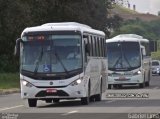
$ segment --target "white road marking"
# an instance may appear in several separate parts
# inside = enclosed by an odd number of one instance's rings
[[[116,100],[111,100],[109,101],[105,102],[107,103],[116,102],[114,101]]]
[[[23,105],[19,105],[17,106],[9,107],[1,108],[0,111],[3,111],[13,109],[25,106]]]
[[[64,116],[75,113],[79,112],[75,110],[76,111],[72,111],[62,114]]]

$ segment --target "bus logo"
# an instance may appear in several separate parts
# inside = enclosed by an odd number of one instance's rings
[[[51,85],[53,85],[53,82],[48,83]]]

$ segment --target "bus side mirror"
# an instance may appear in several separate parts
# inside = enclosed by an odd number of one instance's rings
[[[20,44],[22,41],[21,37],[20,39],[19,37],[16,41],[16,43],[14,51],[14,55],[18,57],[20,56]]]
[[[146,57],[146,51],[144,47],[141,48],[142,56],[142,60],[145,55]]]
[[[146,50],[143,48],[142,47],[142,52],[143,56],[146,56]]]

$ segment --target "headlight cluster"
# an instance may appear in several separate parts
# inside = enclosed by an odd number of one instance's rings
[[[157,72],[158,70],[159,72],[160,68],[157,68]]]
[[[134,73],[132,74],[134,75],[138,75],[142,73],[140,70]]]
[[[22,85],[27,87],[31,87],[34,86],[30,83],[24,80],[22,80]]]
[[[83,77],[80,78],[72,82],[70,85],[73,86],[77,85],[81,83],[83,79]]]

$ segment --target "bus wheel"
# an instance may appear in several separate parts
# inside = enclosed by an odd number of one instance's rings
[[[114,84],[113,87],[116,89],[118,86],[118,84]]]
[[[150,76],[150,72],[149,70],[148,76],[148,80],[145,84],[145,86],[149,86],[150,84],[151,74]]]
[[[145,73],[144,75],[144,79],[143,83],[140,83],[139,86],[140,88],[144,88],[145,86],[145,82],[146,84],[145,79]]]
[[[59,103],[60,99],[56,98],[54,99],[53,100],[54,103]]]
[[[94,102],[95,101],[95,97],[97,96],[91,96],[90,98],[90,102]]]
[[[149,86],[150,84],[150,82],[148,80],[145,84],[145,86]]]
[[[123,85],[119,84],[118,83],[117,88],[121,89],[123,87],[121,86]]]
[[[95,96],[95,101],[101,101],[102,100],[102,83],[101,83],[101,85],[100,85],[100,93],[98,95]],[[101,81],[102,82],[102,81]]]
[[[88,96],[86,97],[81,98],[81,104],[84,105],[88,105],[90,101],[90,84],[89,82],[88,91]]]
[[[111,84],[108,84],[108,89],[111,89]]]
[[[145,82],[141,83],[139,85],[140,88],[144,88],[145,86]]]
[[[28,103],[29,107],[36,107],[37,105],[37,99],[28,99]]]

